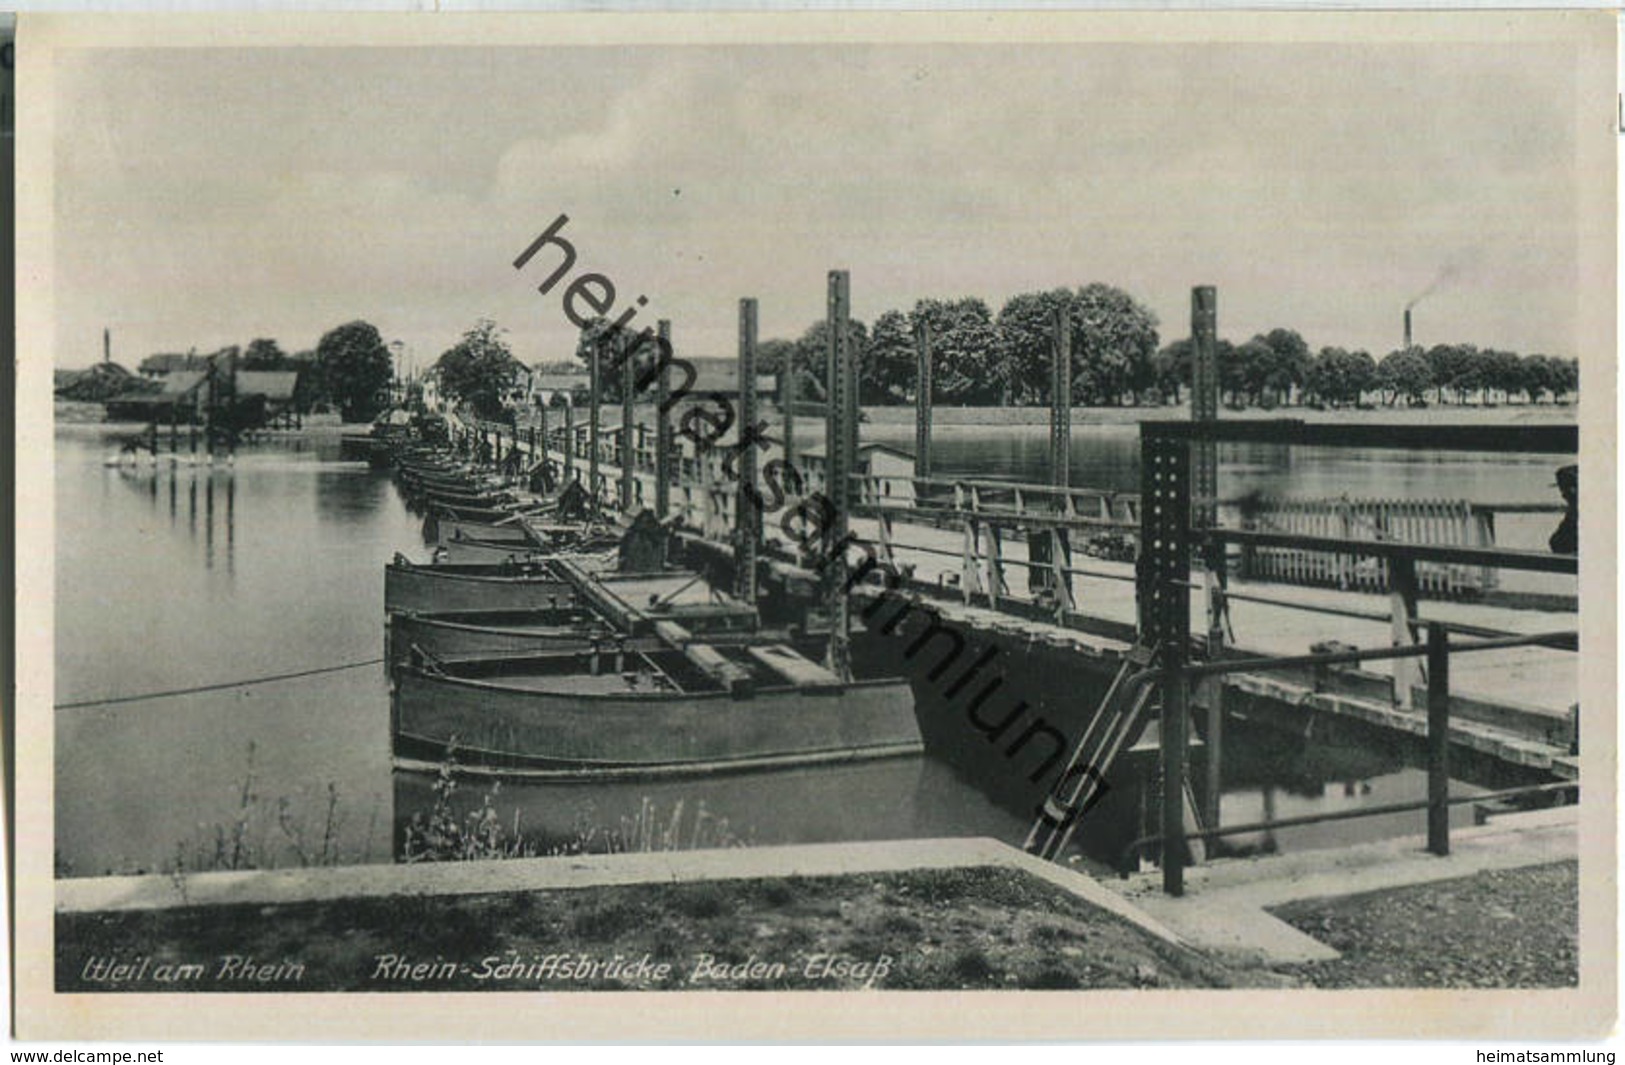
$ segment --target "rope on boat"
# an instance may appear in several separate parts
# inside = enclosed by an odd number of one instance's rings
[[[55,704],[54,709],[74,709],[127,703],[253,686],[280,681],[379,665],[386,661],[382,656],[366,660],[287,673],[250,678],[227,682],[127,696]]]

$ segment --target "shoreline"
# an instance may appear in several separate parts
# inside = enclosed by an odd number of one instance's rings
[[[1572,404],[1508,405],[1491,407],[1447,405],[1423,408],[1381,407],[1370,410],[1284,407],[1268,410],[1253,408],[1240,411],[1220,409],[1220,421],[1292,420],[1313,423],[1436,424],[1577,424],[1579,405]],[[1048,426],[1050,414],[1049,407],[932,407],[933,426]],[[1136,425],[1145,421],[1188,421],[1191,415],[1188,402],[1177,405],[1128,407],[1075,407],[1070,410],[1074,429],[1114,425]],[[914,425],[913,406],[862,407],[866,425]],[[821,421],[798,416],[798,423]]]
[[[1434,424],[1576,424],[1580,418],[1578,402],[1563,404],[1517,404],[1485,407],[1476,405],[1437,405],[1424,408],[1380,407],[1368,410],[1282,407],[1271,410],[1252,408],[1239,411],[1220,409],[1220,421],[1292,420],[1309,423]],[[979,407],[933,406],[933,426],[998,428],[1048,426],[1050,415],[1048,406]],[[1148,421],[1186,421],[1191,417],[1189,402],[1176,405],[1071,408],[1073,429],[1107,426],[1133,426]],[[53,424],[122,427],[131,432],[147,428],[143,422],[110,422],[92,415],[102,404],[55,400]],[[863,423],[875,426],[913,426],[915,418],[914,406],[862,406]],[[282,435],[368,431],[371,423],[313,422],[308,419],[303,429],[270,431]],[[823,418],[797,414],[797,425],[822,425]]]

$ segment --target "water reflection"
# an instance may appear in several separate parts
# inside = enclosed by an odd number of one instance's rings
[[[1457,452],[1429,453],[1406,450],[1297,447],[1257,442],[1222,443],[1219,450],[1221,495],[1233,497],[1257,490],[1276,497],[1306,498],[1350,496],[1358,498],[1467,499],[1477,502],[1554,502],[1553,459],[1541,456]],[[939,429],[933,443],[933,462],[938,476],[991,478],[1043,483],[1049,479],[1048,427],[1044,425],[962,426]],[[1074,486],[1132,492],[1139,490],[1139,431],[1137,426],[1074,424],[1070,450],[1071,481]],[[889,423],[864,425],[864,438],[913,448],[913,426]]]
[[[364,464],[346,463],[338,470],[323,470],[317,474],[318,483],[315,498],[318,517],[324,521],[341,525],[354,523],[358,519],[375,512],[395,496],[387,479],[372,474]]]
[[[212,568],[214,553],[214,478],[208,475],[205,479],[205,568]]]
[[[542,853],[564,850],[657,849],[982,835],[1019,843],[1028,826],[1022,818],[997,806],[940,763],[921,757],[907,757],[816,768],[775,770],[679,780],[655,780],[602,784],[492,784],[487,780],[460,777],[449,796],[430,774],[398,771],[394,776],[397,857],[415,819],[420,825],[435,810],[465,826],[489,804],[501,824],[503,844]]]
[[[188,541],[195,542],[198,534],[198,484],[202,481],[204,500],[203,504],[204,568],[212,569],[216,560],[215,533],[217,523],[225,539],[225,571],[229,576],[235,567],[237,482],[231,469],[202,472],[177,465],[169,466],[161,462],[156,466],[137,466],[121,465],[115,468],[117,479],[145,497],[152,512],[157,513],[161,494],[167,496],[167,511],[171,530],[180,527],[179,505],[180,483],[183,477],[186,481],[187,508],[186,525]],[[111,476],[101,478],[101,497],[106,499]],[[220,519],[216,522],[216,491],[223,496]]]
[[[377,658],[383,638],[381,563],[420,541],[420,523],[400,503],[385,474],[339,461],[337,438],[283,439],[242,450],[232,471],[187,465],[116,473],[101,466],[112,431],[84,425],[57,431],[56,686],[59,703],[175,689]],[[269,805],[286,796],[310,832],[322,834],[332,784],[344,854],[390,860],[390,828],[433,804],[429,778],[393,773],[389,759],[388,690],[380,667],[290,682],[124,706],[56,712],[56,840],[66,863],[82,875],[112,869],[160,868],[203,827],[231,826],[241,803],[247,747],[255,745],[254,790]],[[678,801],[692,820],[700,809],[756,843],[975,834],[1020,841],[1027,826],[1025,811],[1004,812],[936,761],[912,760],[775,774],[756,774],[681,785],[501,789],[498,811],[548,838],[569,837],[583,808],[611,828],[652,804],[669,819]],[[1388,454],[1301,453],[1288,464],[1276,450],[1238,447],[1223,451],[1224,476],[1283,495],[1364,494],[1551,500],[1550,469],[1500,458],[1480,463],[1449,456],[1403,463]],[[1381,761],[1356,765],[1288,761],[1290,780],[1237,771],[1224,798],[1227,822],[1260,818],[1267,802],[1283,816],[1355,800],[1386,801],[1425,795],[1425,773]],[[939,463],[948,475],[1044,479],[1047,432],[1040,426],[943,432],[937,442]],[[1138,440],[1134,428],[1086,426],[1073,439],[1075,483],[1120,490],[1138,489]],[[1329,827],[1281,833],[1281,846],[1328,845]],[[1420,816],[1401,816],[1371,831],[1419,832]],[[159,476],[169,478],[168,523],[157,501]],[[457,799],[482,801],[487,788],[471,783]],[[182,488],[186,496],[184,533],[179,514]]]

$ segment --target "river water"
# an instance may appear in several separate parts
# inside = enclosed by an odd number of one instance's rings
[[[55,798],[57,867],[60,875],[391,860],[402,823],[434,802],[431,779],[392,772],[389,759],[387,682],[382,667],[382,565],[396,550],[422,556],[418,519],[407,512],[385,474],[339,459],[337,435],[290,437],[247,446],[231,468],[110,468],[103,464],[118,426],[61,424],[56,431]],[[1028,821],[992,804],[973,787],[929,757],[852,766],[753,774],[674,784],[487,789],[466,783],[451,801],[459,817],[489,801],[508,831],[541,846],[657,828],[690,844],[801,842],[985,834],[1019,843]],[[1279,494],[1462,498],[1504,502],[1551,502],[1551,462],[1480,456],[1328,453],[1255,448],[1222,452],[1221,492],[1260,487]],[[936,463],[944,474],[1043,479],[1047,433],[1040,427],[939,428]],[[1421,772],[1384,763],[1347,788],[1270,788],[1275,816],[1423,796]],[[1074,436],[1074,483],[1133,491],[1138,479],[1136,433],[1131,427],[1080,427]],[[1303,847],[1420,828],[1419,816],[1334,831],[1323,828],[1281,833],[1282,847]],[[1258,818],[1264,792],[1253,785],[1227,798],[1227,820]],[[865,438],[910,442],[907,426],[865,426]],[[216,690],[116,703],[98,701],[205,686]],[[235,681],[304,671],[327,671],[242,688]],[[1549,518],[1526,532],[1538,546]]]

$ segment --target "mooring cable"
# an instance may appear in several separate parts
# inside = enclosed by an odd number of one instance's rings
[[[373,666],[383,663],[385,659],[381,656],[367,660],[287,673],[250,678],[234,681],[127,696],[55,704],[54,709],[74,709],[127,703],[253,686],[274,682]]]

